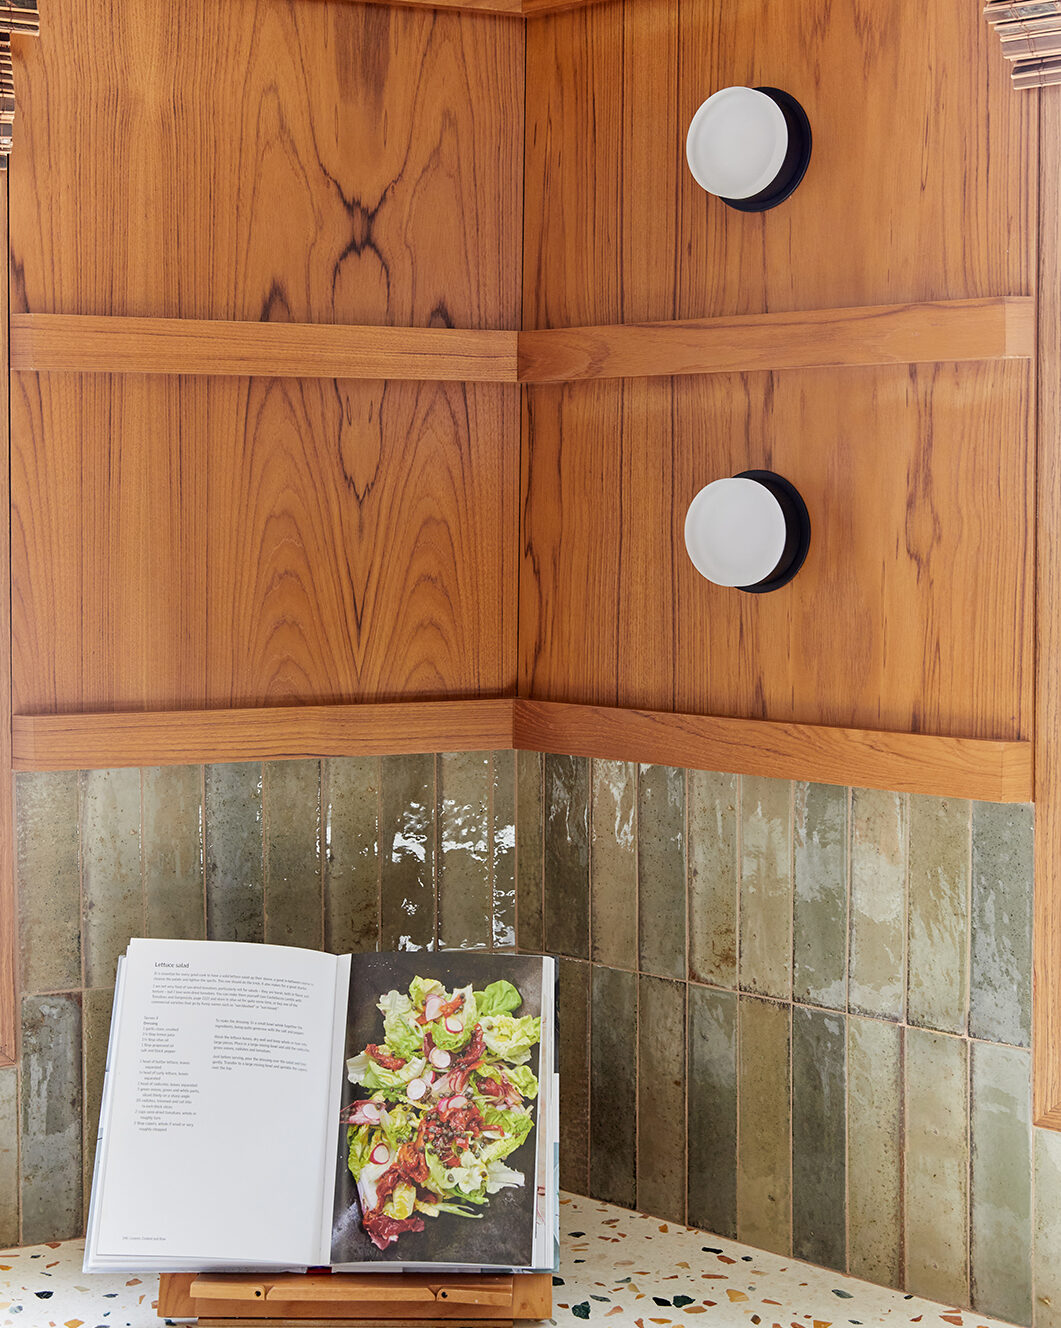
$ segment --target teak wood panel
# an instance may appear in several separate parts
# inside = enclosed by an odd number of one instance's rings
[[[26,43],[19,67],[20,148],[12,162],[12,309],[25,312],[483,328],[516,327],[520,308],[523,27],[506,19],[321,0],[293,5],[282,0],[176,5],[167,0],[66,0],[49,14],[38,42]]]
[[[8,279],[6,270],[0,273],[0,1066],[13,1064],[17,1058],[18,1036],[17,968],[18,956],[17,897],[14,876],[15,867],[11,727],[11,692],[10,541],[9,434],[10,376],[8,366],[8,330],[6,318]],[[5,171],[0,178],[0,238],[6,244],[8,229],[8,191],[7,176]]]
[[[597,382],[527,389],[520,631],[520,694],[538,699],[974,738],[1023,739],[1032,732],[1033,578],[1031,527],[1034,505],[1028,422],[1030,366],[1019,361],[980,364],[640,380],[632,396],[625,382]],[[752,595],[712,585],[697,574],[684,551],[683,526],[688,503],[704,483],[752,467],[774,469],[791,479],[808,503],[813,531],[809,559],[792,584],[771,595]]]
[[[518,388],[489,385],[335,382],[327,380],[123,377],[16,374],[13,395],[13,694],[17,712],[195,707],[503,694],[514,686]]]
[[[525,200],[524,327],[698,318],[742,313],[1030,293],[1034,281],[1033,180],[1036,162],[1035,100],[1015,95],[976,4],[871,0],[804,6],[784,23],[773,0],[694,4],[678,0],[628,0],[541,19],[527,26],[527,134]],[[684,165],[684,139],[693,111],[710,93],[730,84],[772,85],[796,95],[808,112],[815,142],[806,180],[783,206],[766,214],[737,213],[698,188]]]

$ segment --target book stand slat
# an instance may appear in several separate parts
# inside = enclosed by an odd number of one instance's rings
[[[472,1323],[488,1328],[509,1328],[515,1321],[549,1319],[552,1311],[552,1280],[550,1274],[484,1275],[404,1274],[358,1274],[312,1271],[307,1273],[257,1277],[244,1274],[162,1274],[160,1280],[158,1315],[165,1320],[197,1319],[202,1328],[219,1328],[241,1324],[315,1326],[385,1323],[387,1328]]]

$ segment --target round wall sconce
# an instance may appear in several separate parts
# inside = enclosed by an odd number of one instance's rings
[[[719,90],[702,103],[690,122],[686,143],[687,162],[694,179],[707,192],[717,196],[730,207],[747,212],[767,211],[787,199],[802,180],[811,158],[812,138],[809,120],[800,103],[788,93],[775,88],[734,86]]]
[[[686,549],[697,571],[712,583],[753,593],[764,593],[779,589],[790,582],[803,565],[809,549],[811,530],[808,510],[799,492],[787,479],[771,471],[751,470],[710,483],[695,495],[687,511],[684,530]]]

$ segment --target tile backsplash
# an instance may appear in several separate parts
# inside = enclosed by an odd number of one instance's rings
[[[88,1193],[115,963],[131,935],[213,937],[353,950],[436,947],[546,949],[560,956],[563,1184],[571,1189],[1039,1328],[1061,1328],[1061,1137],[1030,1126],[1032,809],[561,756],[510,751],[17,775],[16,788],[21,944],[22,1064],[0,1073],[0,1245],[78,1234]]]

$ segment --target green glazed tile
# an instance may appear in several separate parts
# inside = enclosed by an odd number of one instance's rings
[[[25,997],[22,1002],[20,1177],[23,1245],[77,1237],[83,1230],[82,1191],[82,1051],[80,994]]]
[[[908,1027],[905,1044],[906,1110],[905,1171],[905,1246],[906,1290],[958,1306],[969,1303],[968,1195],[967,1070],[968,1043],[962,1039]]]
[[[0,1069],[0,1249],[9,1249],[19,1244],[19,1161],[18,1080],[16,1067]]]
[[[743,776],[741,796],[742,843],[740,901],[740,986],[745,990],[786,1000],[791,999],[792,963],[792,784],[759,776]]]
[[[80,988],[82,981],[81,936],[81,889],[79,855],[79,803],[78,776],[76,772],[18,773],[15,778],[16,859],[21,955],[20,981],[24,993]]]
[[[380,764],[378,757],[333,757],[322,762],[322,795],[325,853],[324,878],[324,907],[325,949],[336,954],[372,952],[379,948],[380,871],[379,832]]]
[[[1033,848],[1032,807],[977,802],[972,807],[972,926],[970,1033],[977,1038],[1023,1046],[1030,1046],[1031,1028]]]
[[[970,857],[970,805],[967,801],[918,795],[909,799],[909,889],[908,1022],[957,1034],[966,1032],[969,933],[968,904]]]
[[[737,986],[737,907],[739,891],[738,848],[739,776],[692,770],[687,772],[688,815],[689,965],[693,980],[733,989]]]
[[[1046,1129],[1034,1129],[1034,1180],[1035,1200],[1034,1223],[1034,1321],[1037,1328],[1061,1328],[1061,1133]]]
[[[592,831],[591,864],[592,949],[595,962],[622,968],[636,969],[638,960],[637,867],[637,764],[629,762],[595,759],[592,763]]]
[[[849,1008],[856,1013],[902,1020],[905,989],[905,953],[907,798],[903,794],[861,789],[852,790],[851,818],[852,828],[850,906]]]
[[[903,1136],[902,1028],[894,1023],[849,1016],[848,1025],[847,1091],[848,1095],[848,1269],[851,1274],[885,1287],[903,1286],[902,1194]]]
[[[307,760],[267,762],[263,767],[263,812],[265,939],[269,943],[320,949],[323,943],[320,762]]]
[[[588,963],[561,958],[559,962],[558,989],[560,1038],[557,1059],[560,1076],[560,1150],[562,1187],[581,1193],[588,1192],[589,1174],[589,1106],[590,968]]]
[[[203,939],[206,934],[202,831],[203,774],[200,766],[168,766],[142,770],[142,814],[143,870],[146,936],[177,939]]]
[[[381,950],[414,950],[435,949],[436,922],[435,866],[436,820],[436,758],[432,755],[383,756],[381,763],[380,848],[381,914]]]
[[[590,1194],[596,1198],[633,1209],[636,1199],[637,1075],[633,1048],[637,1046],[638,980],[635,973],[595,966],[592,973],[590,1132]]]
[[[516,752],[516,835],[517,943],[520,950],[526,952],[540,952],[544,950],[543,898],[544,873],[543,757],[539,752]]]
[[[642,765],[639,770],[637,824],[639,963],[641,971],[684,980],[687,972],[686,925],[687,900],[685,854],[685,778],[683,770],[657,765]]]
[[[685,1222],[687,1170],[685,1104],[686,1067],[685,1046],[686,1023],[685,984],[644,976],[639,981],[638,1059],[637,1210],[680,1223]]]
[[[438,823],[439,853],[437,865],[439,928],[439,946],[444,949],[489,949],[492,937],[492,874],[490,830],[492,772],[489,752],[442,753],[438,759]]]
[[[204,805],[205,868],[208,939],[255,942],[264,940],[264,878],[262,810],[262,764],[249,762],[205,766]]]
[[[1022,1324],[1032,1322],[1032,1244],[1030,1052],[986,1043],[971,1044],[971,1286],[973,1307],[984,1313]]]
[[[846,1019],[843,1015],[794,1006],[792,1020],[793,1255],[828,1268],[846,1271],[846,1056]]]
[[[88,1210],[94,1163],[113,1001],[113,988],[98,988],[83,991],[82,1022],[83,1065],[83,1193],[84,1217],[87,1222]]]
[[[788,1257],[792,1250],[791,1205],[792,1198],[790,1091],[790,1007],[744,996],[739,1001],[738,1065],[739,1087],[739,1137],[737,1194],[738,1240]]]
[[[136,769],[82,771],[81,782],[82,914],[85,986],[114,985],[118,957],[125,952],[130,938],[143,935],[145,924],[141,869],[140,820],[140,772]]]
[[[499,750],[491,753],[492,795],[490,828],[492,876],[492,945],[496,951],[512,951],[516,943],[516,752]]]
[[[737,998],[734,993],[690,985],[688,989],[688,1224],[730,1239],[736,1239],[737,1075]]]
[[[583,758],[546,754],[544,764],[545,832],[544,940],[548,952],[584,959],[589,957],[589,761]]]
[[[844,788],[801,782],[794,786],[793,845],[794,904],[793,935],[793,998],[833,1009],[846,1009],[847,917],[848,791]]]

